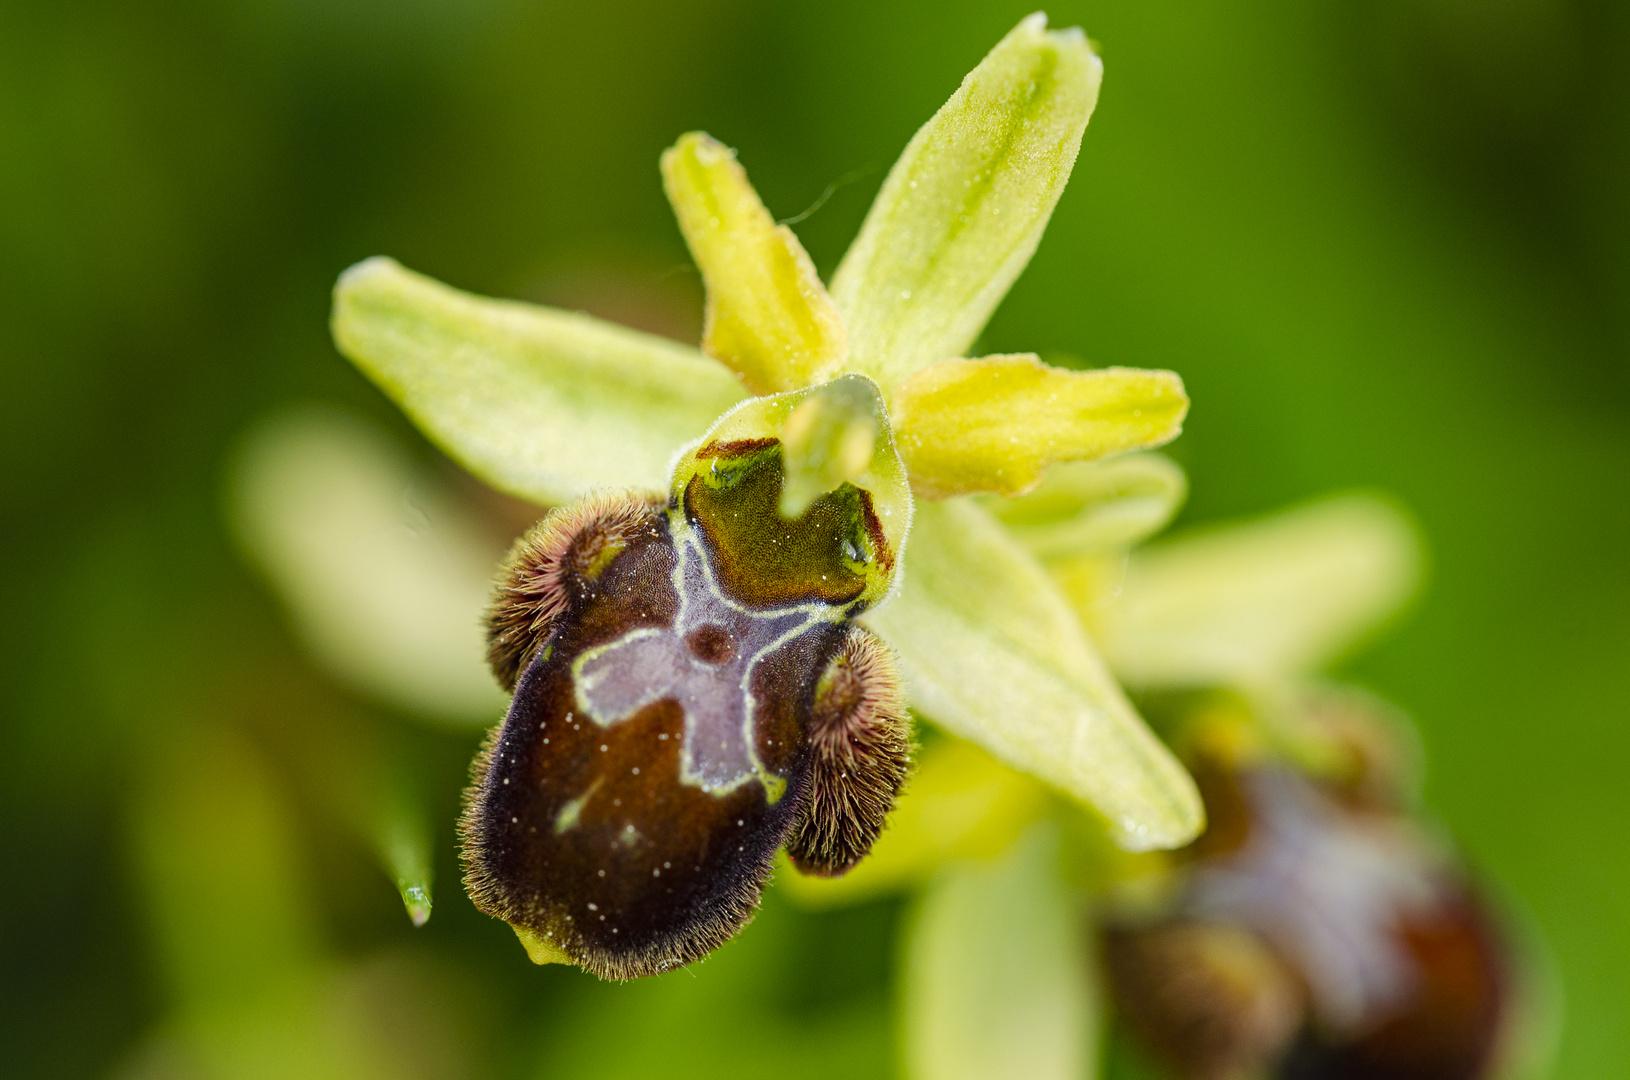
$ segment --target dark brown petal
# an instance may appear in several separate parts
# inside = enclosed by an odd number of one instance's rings
[[[851,627],[839,651],[833,656],[816,687],[809,733],[810,755],[808,789],[803,811],[789,838],[786,850],[796,866],[806,873],[832,876],[844,873],[868,853],[882,829],[909,768],[911,728],[894,658],[876,637],[859,627]]]
[[[568,506],[553,510],[515,542],[499,573],[494,598],[487,614],[488,662],[504,689],[511,692],[528,661],[546,640],[578,591],[594,581],[610,562],[634,537],[657,529],[659,498],[619,492],[591,496]]]
[[[564,959],[610,980],[651,975],[694,961],[732,936],[751,917],[770,867],[806,797],[810,704],[818,677],[843,641],[845,626],[814,611],[767,613],[734,609],[718,592],[694,538],[676,543],[669,515],[659,514],[650,532],[638,531],[591,578],[574,571],[565,578],[569,601],[525,667],[504,725],[479,761],[461,824],[467,888],[479,909],[512,923],[535,959]],[[751,711],[745,711],[744,674],[751,663]]]

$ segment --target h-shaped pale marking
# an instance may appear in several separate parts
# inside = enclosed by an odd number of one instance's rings
[[[845,607],[816,602],[765,611],[752,611],[723,595],[700,539],[680,511],[669,514],[677,561],[671,577],[680,603],[672,626],[638,628],[611,642],[585,651],[572,663],[578,709],[604,728],[626,720],[648,705],[670,697],[681,706],[685,717],[681,754],[681,781],[720,796],[757,776],[764,784],[771,803],[779,798],[785,783],[762,766],[756,751],[753,726],[757,703],[750,686],[757,663],[765,656],[817,626],[843,619]],[[729,635],[732,654],[718,663],[697,658],[686,641],[689,634],[704,627],[718,627]]]

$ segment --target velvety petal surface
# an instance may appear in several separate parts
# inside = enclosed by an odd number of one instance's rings
[[[1006,766],[979,747],[962,739],[938,738],[918,751],[911,776],[870,855],[840,877],[802,875],[789,868],[778,875],[778,885],[801,905],[818,909],[857,903],[924,884],[948,860],[972,859],[987,860],[997,857],[1049,810],[1053,800],[1046,788],[1033,779]]]

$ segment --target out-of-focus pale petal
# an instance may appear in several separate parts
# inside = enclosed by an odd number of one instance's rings
[[[1084,610],[1112,668],[1127,682],[1144,688],[1254,682],[1284,674],[1317,670],[1395,613],[1414,591],[1419,572],[1419,544],[1411,524],[1391,503],[1364,494],[1326,499],[1249,523],[1212,529],[1135,553],[1118,599]]]
[[[563,503],[599,486],[664,490],[672,455],[745,394],[729,370],[689,348],[579,314],[515,302],[477,298],[411,272],[386,258],[373,258],[346,270],[335,288],[332,328],[337,346],[441,448],[482,480],[505,492],[541,504]]]
[[[1083,921],[1059,872],[1056,836],[1050,828],[1037,828],[996,864],[960,863],[947,868],[922,899],[908,937],[902,1017],[906,1075],[913,1080],[1080,1080],[1095,1073],[1096,1003],[1087,968],[1089,954],[1080,928]]]
[[[386,435],[342,413],[317,409],[275,417],[252,434],[241,452],[229,491],[232,523],[240,542],[283,600],[294,628],[316,660],[337,677],[367,695],[408,712],[442,722],[488,726],[501,717],[507,701],[486,667],[482,623],[494,569],[504,552],[500,537],[484,535],[455,502],[425,483]]]
[[[1044,14],[1028,16],[991,51],[935,116],[915,135],[886,180],[859,233],[832,280],[832,294],[849,332],[850,368],[872,375],[888,391],[925,364],[965,354],[1035,249],[1073,166],[1084,129],[1097,101],[1102,65],[1079,28],[1048,32]]]
[[[1048,366],[1032,355],[1002,355],[973,359],[946,359],[918,370],[895,390],[890,403],[901,449],[917,495],[931,499],[986,491],[1015,496],[1035,487],[1051,463],[1089,459],[1163,444],[1178,436],[1189,405],[1180,377],[1169,371],[1116,368],[1080,371]]]
[[[691,132],[662,155],[661,164],[665,187],[681,228],[704,279],[707,294],[703,350],[734,370],[755,394],[794,390],[829,378],[836,373],[847,353],[843,324],[810,259],[790,229],[776,224],[750,183],[733,150],[701,132]]]
[[[1186,478],[1181,468],[1163,455],[1140,452],[1097,462],[1067,462],[1051,467],[1041,485],[1018,497],[980,496],[977,502],[1000,520],[1033,553],[1047,562],[1081,556],[1098,556],[1127,549],[1167,526],[1188,493]]]
[[[1131,851],[1173,847],[1190,841],[1203,825],[1203,810],[1193,781],[1137,715],[1098,657],[1078,619],[1042,566],[986,512],[966,499],[919,505],[899,594],[865,619],[897,650],[911,705],[948,731],[981,745],[1001,760],[1089,803],[1107,818],[1116,842]]]
[[[990,754],[971,743],[949,738],[932,742],[920,752],[910,778],[872,852],[840,878],[800,874],[789,867],[778,873],[778,886],[806,908],[825,908],[860,902],[920,885],[950,859],[990,860],[1007,851],[1018,836],[1044,814],[1051,799],[1039,782],[998,762]]]

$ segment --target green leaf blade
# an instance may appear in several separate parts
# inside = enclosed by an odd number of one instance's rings
[[[541,504],[560,504],[601,486],[665,490],[670,460],[682,445],[699,437],[719,415],[746,395],[730,371],[692,349],[578,314],[533,305],[475,297],[409,271],[387,258],[374,258],[348,269],[336,285],[332,323],[336,345],[442,449],[475,475],[504,492]]]

